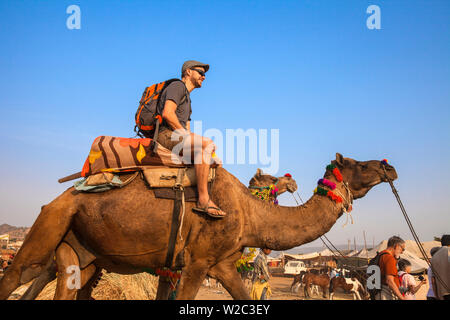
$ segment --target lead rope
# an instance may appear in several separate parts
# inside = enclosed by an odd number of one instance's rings
[[[344,228],[348,223],[350,217],[351,223],[352,224],[354,224],[354,221],[351,212],[353,210],[351,210],[353,199],[353,197],[351,191],[350,191],[347,183],[343,181],[343,184],[347,192],[348,200],[338,189],[334,190],[347,202],[348,206],[349,209],[350,207],[350,211],[347,211],[347,210],[343,204],[343,211],[346,215],[346,221],[344,225],[342,227]]]
[[[431,269],[433,274],[446,289],[448,291],[450,291],[449,287],[447,285],[441,278],[439,275],[432,266],[430,261],[415,231],[403,205],[400,198],[398,193],[392,181],[388,176],[386,170],[384,161],[381,161],[382,165],[385,175],[386,179],[387,179],[396,198],[402,212],[410,230],[419,249],[422,255],[427,263]]]
[[[182,211],[181,220],[178,232],[179,232],[180,237],[180,241],[183,241],[182,234],[182,228],[184,219],[185,211],[185,195],[183,186],[180,186],[180,188],[182,191]]]
[[[184,168],[179,168],[177,174],[176,182],[174,188],[175,189],[179,189],[181,192],[181,218],[180,225],[178,229],[179,236],[181,241],[183,240],[182,235],[182,227],[184,219],[185,211],[185,195],[183,183],[184,177],[186,173],[186,169]]]

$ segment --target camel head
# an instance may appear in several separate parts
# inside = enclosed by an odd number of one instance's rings
[[[295,192],[298,188],[295,180],[288,173],[284,176],[278,178],[268,174],[264,174],[262,170],[258,168],[256,173],[249,182],[249,186],[253,186],[262,187],[268,186],[275,183],[278,189],[278,194],[281,194],[287,191],[291,193]]]
[[[348,182],[349,186],[355,200],[356,199],[364,197],[371,188],[380,183],[384,182],[388,182],[388,177],[391,181],[397,179],[397,173],[393,166],[385,164],[378,160],[363,161],[359,161],[349,158],[345,158],[340,154],[336,152],[336,159],[331,162],[337,166],[341,173],[344,181]],[[384,171],[383,166],[385,166],[386,172]]]

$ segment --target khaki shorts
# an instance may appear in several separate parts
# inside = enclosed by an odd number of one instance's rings
[[[398,300],[397,296],[394,293],[390,288],[389,286],[382,284],[381,289],[381,291],[377,296],[376,300]]]
[[[184,139],[180,136],[178,140],[172,141],[171,136],[172,138],[173,131],[169,129],[165,129],[165,130],[159,132],[157,140],[158,144],[159,143],[164,147],[170,150],[171,150]]]

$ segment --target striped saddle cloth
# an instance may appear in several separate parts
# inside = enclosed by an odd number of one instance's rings
[[[92,145],[88,156],[83,166],[81,173],[82,178],[99,173],[106,172],[116,173],[125,172],[132,172],[144,170],[149,168],[162,167],[166,167],[177,168],[191,166],[191,164],[184,164],[181,157],[173,153],[159,144],[155,153],[150,150],[152,139],[148,138],[137,139],[107,136],[99,136],[94,141]]]

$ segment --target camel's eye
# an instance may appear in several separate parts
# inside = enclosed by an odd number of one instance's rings
[[[368,167],[368,165],[366,164],[362,164],[361,167],[362,170],[366,170]]]

